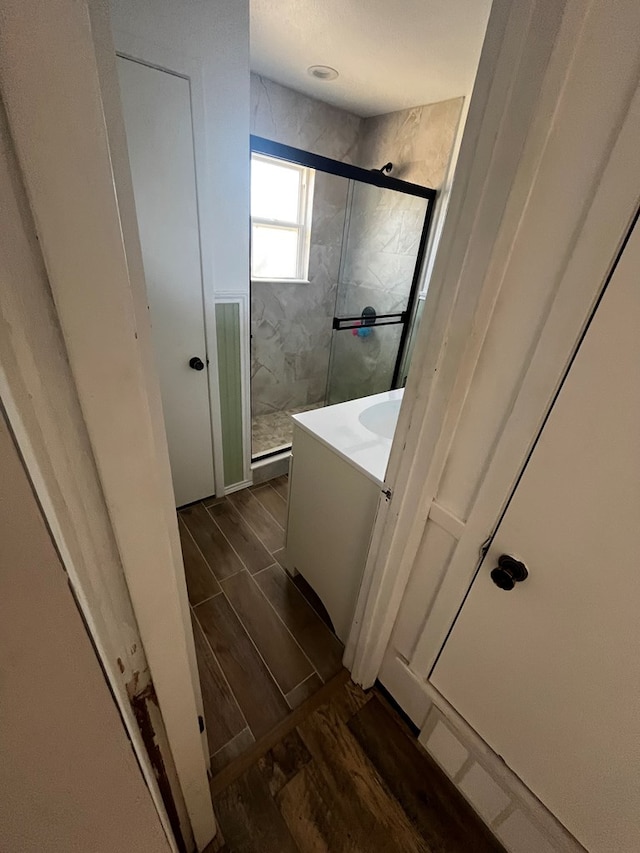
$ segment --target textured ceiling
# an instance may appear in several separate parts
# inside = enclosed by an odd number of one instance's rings
[[[251,0],[251,69],[282,84],[363,116],[374,115],[469,94],[472,87],[492,0],[333,0]],[[318,81],[306,73],[310,65],[330,65],[340,72],[339,79],[329,82]]]

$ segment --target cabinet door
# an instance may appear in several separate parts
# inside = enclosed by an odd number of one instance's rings
[[[640,618],[640,574],[638,551],[640,508],[640,228],[636,226],[595,314],[493,542],[431,676],[432,683],[589,851],[640,851]],[[527,565],[529,576],[506,592],[492,581],[491,572],[501,554],[512,554]]]
[[[296,426],[294,430],[292,476],[290,484],[287,536],[287,565],[290,572],[297,571],[308,581],[329,613],[337,636],[346,643],[351,626],[367,555],[380,490],[379,486],[315,438]]]

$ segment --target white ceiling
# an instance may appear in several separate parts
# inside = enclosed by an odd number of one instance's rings
[[[251,0],[251,66],[254,71],[284,85],[362,116],[375,115],[464,95],[471,91],[492,0]],[[340,71],[339,79],[328,82],[317,81],[306,73],[310,65],[329,65]]]

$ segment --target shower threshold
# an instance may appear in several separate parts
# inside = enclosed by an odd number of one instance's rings
[[[313,404],[271,412],[266,414],[252,416],[252,457],[253,461],[290,449],[293,432],[293,426],[292,415],[316,409],[325,406],[324,401],[319,401]]]

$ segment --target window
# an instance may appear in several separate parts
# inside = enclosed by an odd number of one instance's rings
[[[308,279],[309,252],[314,176],[314,170],[260,154],[251,154],[251,274],[253,280],[279,280],[302,281]]]

